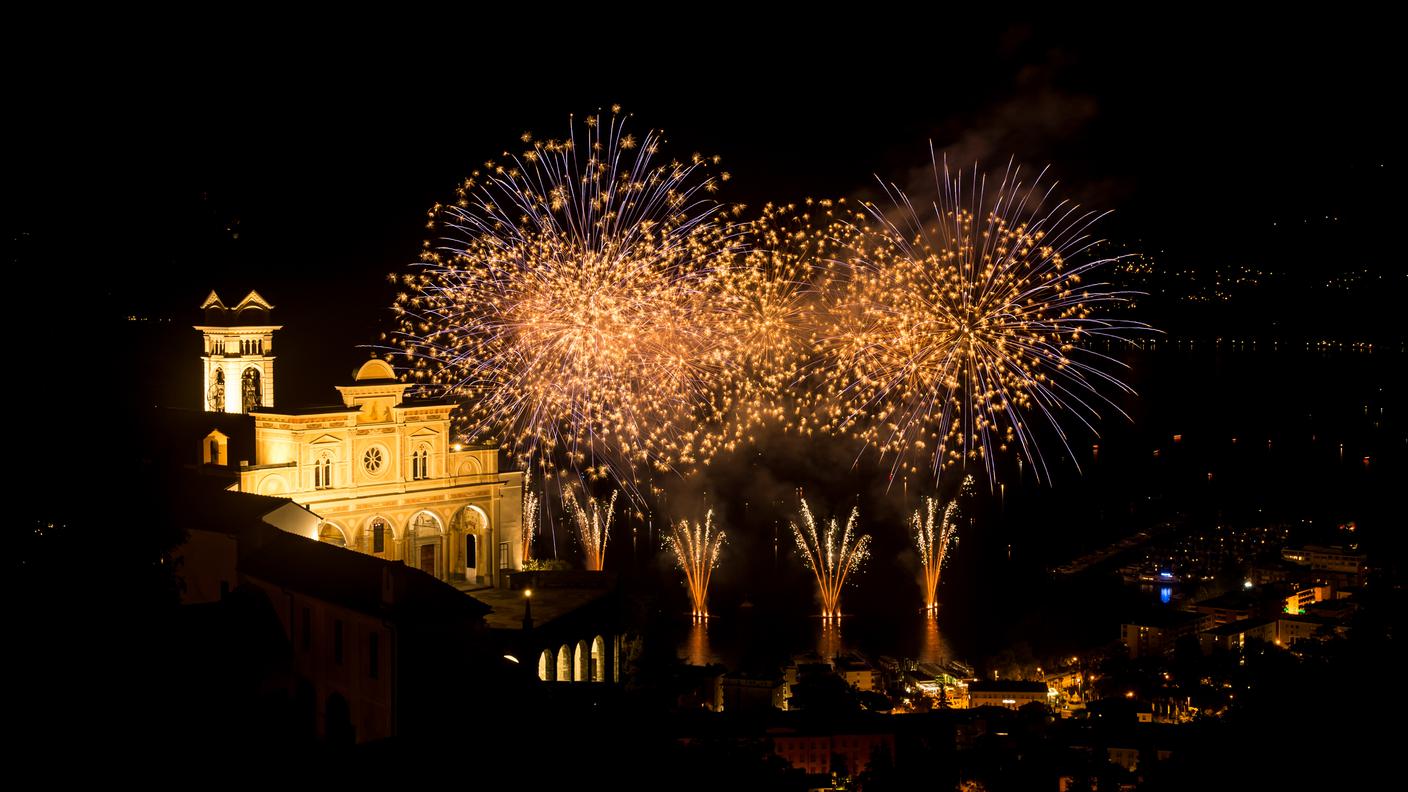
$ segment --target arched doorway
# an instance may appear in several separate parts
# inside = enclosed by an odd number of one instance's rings
[[[557,660],[557,668],[556,681],[572,681],[572,664],[571,651],[568,645],[564,644],[559,649]]]
[[[347,547],[347,542],[346,535],[339,527],[332,523],[328,522],[323,522],[319,528],[318,541],[334,545],[340,547]]]
[[[579,682],[589,681],[589,671],[587,665],[589,661],[590,654],[586,640],[582,640],[577,643],[575,650],[573,680]]]
[[[325,733],[327,741],[334,745],[352,745],[355,741],[355,730],[352,721],[349,703],[346,698],[339,693],[333,692],[327,698],[325,714]]]
[[[483,582],[492,576],[492,565],[488,515],[480,508],[470,504],[456,510],[452,519],[451,534],[456,545],[456,573],[462,573],[470,582]]]
[[[412,549],[412,555],[406,561],[420,570],[437,577],[442,577],[441,566],[443,531],[439,518],[429,511],[422,511],[414,514],[409,523],[408,532],[408,547]]]
[[[396,538],[391,521],[377,514],[369,519],[365,528],[364,539],[366,551],[372,554],[391,559],[394,555],[393,550]]]
[[[603,637],[599,635],[594,638],[591,646],[590,663],[590,679],[594,682],[606,682],[606,647]]]

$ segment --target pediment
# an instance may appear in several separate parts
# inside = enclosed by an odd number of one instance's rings
[[[313,440],[308,444],[313,445],[325,445],[340,444],[345,441],[342,438],[329,434],[325,434]]]
[[[237,311],[251,306],[261,308],[267,311],[271,310],[275,307],[267,301],[255,290],[251,290],[234,309]],[[218,300],[218,296],[212,290],[212,296]]]
[[[422,427],[411,434],[410,437],[415,438],[426,438],[438,436],[441,432],[429,427]]]

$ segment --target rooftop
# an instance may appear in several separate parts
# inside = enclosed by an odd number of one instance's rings
[[[1229,636],[1241,634],[1257,628],[1270,624],[1275,620],[1263,618],[1241,620],[1218,626],[1204,632],[1214,636]]]
[[[1048,691],[1048,687],[1045,682],[1010,680],[984,680],[970,683],[968,687],[970,693],[1039,693],[1045,695]]]
[[[291,407],[255,407],[250,410],[251,415],[295,416],[306,416],[311,415],[356,413],[361,411],[361,406],[348,407],[344,403],[334,405],[310,405]]]
[[[1141,616],[1128,619],[1124,623],[1136,626],[1151,627],[1163,629],[1186,626],[1190,626],[1206,618],[1203,614],[1169,609],[1153,609]]]
[[[258,551],[243,562],[241,572],[281,587],[364,613],[381,615],[394,620],[429,622],[477,621],[489,613],[489,606],[422,571],[407,566],[279,531],[271,535]]]
[[[532,614],[535,627],[544,626],[564,615],[605,597],[611,593],[610,588],[534,588],[532,592]],[[492,609],[485,617],[485,622],[491,629],[504,630],[521,630],[524,611],[524,593],[520,590],[490,588],[473,590],[473,595],[475,599]]]

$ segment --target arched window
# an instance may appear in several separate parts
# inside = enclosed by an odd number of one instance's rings
[[[415,480],[423,480],[428,478],[429,447],[423,445],[412,454],[411,460],[412,478]]]
[[[243,412],[249,412],[252,408],[262,406],[262,391],[260,379],[260,373],[258,369],[252,367],[245,370],[242,380]]]
[[[372,528],[373,548],[373,552],[378,554],[385,552],[385,538],[388,526],[384,520],[379,518],[374,521]]]
[[[216,369],[212,383],[209,387],[208,394],[208,400],[211,410],[216,411],[223,411],[225,407],[225,375],[223,369]]]
[[[332,462],[330,454],[324,452],[313,462],[314,482],[315,489],[327,489],[333,487],[332,468]]]

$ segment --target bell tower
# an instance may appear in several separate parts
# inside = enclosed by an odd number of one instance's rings
[[[194,327],[204,335],[202,403],[207,412],[248,413],[252,407],[274,407],[274,360],[271,335],[282,327],[271,324],[270,316],[273,306],[253,290],[233,307],[227,307],[213,290],[200,307],[205,313],[205,323]]]

